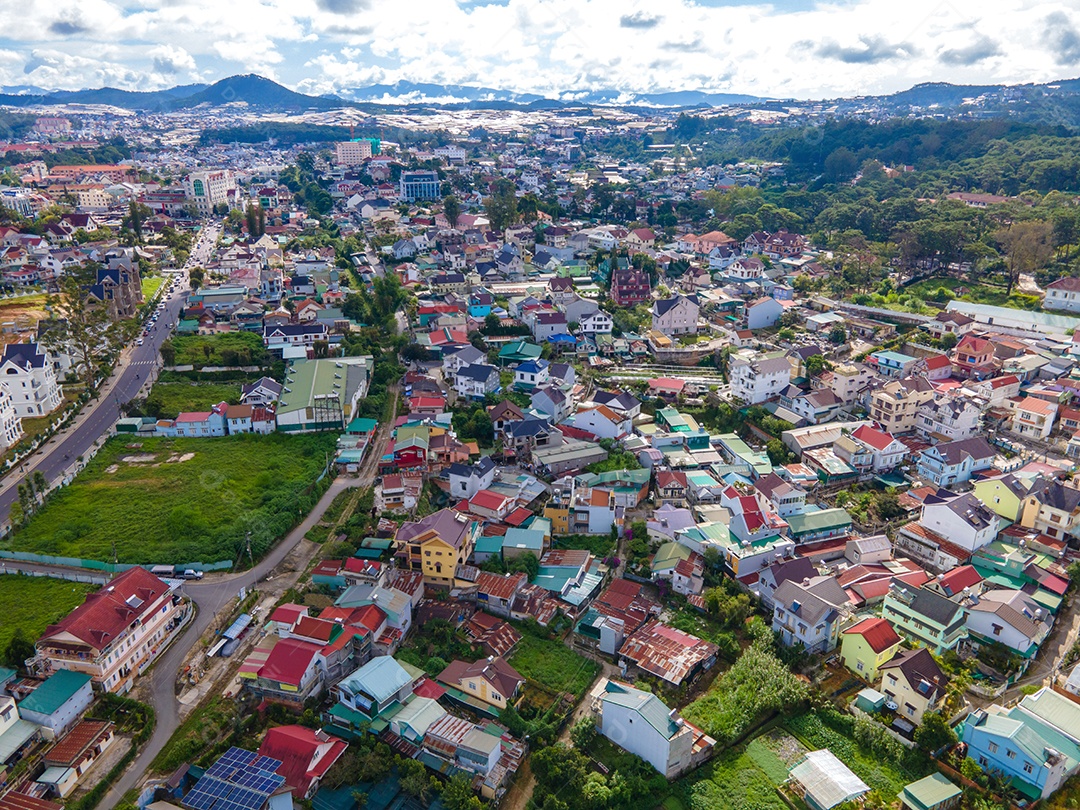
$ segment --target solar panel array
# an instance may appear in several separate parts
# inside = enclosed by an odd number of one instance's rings
[[[221,756],[206,772],[184,798],[182,803],[193,810],[259,810],[273,793],[284,784],[285,778],[274,772],[282,765],[281,761],[239,748],[233,747]]]

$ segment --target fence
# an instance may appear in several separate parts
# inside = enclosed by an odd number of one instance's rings
[[[103,585],[109,581],[109,577],[103,573],[94,574],[75,571],[33,570],[26,570],[15,568],[7,568],[5,564],[0,563],[0,575],[7,574],[41,577],[57,578],[63,580],[88,584]]]
[[[109,563],[95,560],[86,560],[78,558],[4,550],[0,550],[0,559],[49,566],[59,566],[86,569],[110,573],[118,573],[140,566],[132,564]],[[174,566],[179,570],[191,569],[197,571],[208,572],[228,570],[234,566],[234,561],[228,560],[211,563],[194,563],[178,564]],[[154,566],[148,563],[141,566],[149,570]]]

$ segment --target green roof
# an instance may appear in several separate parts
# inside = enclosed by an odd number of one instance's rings
[[[499,358],[504,359],[512,359],[516,358],[527,359],[536,359],[541,356],[542,350],[540,346],[521,340],[504,345],[499,352]]]
[[[25,699],[19,705],[20,711],[31,711],[44,715],[51,715],[76,694],[92,678],[89,674],[65,670],[59,670],[47,679]]]
[[[337,398],[342,412],[348,418],[347,410],[351,398],[359,386],[365,385],[373,367],[371,356],[309,360],[296,360],[287,372],[277,411],[282,415],[312,409],[317,397]]]
[[[672,542],[666,542],[660,546],[655,554],[650,567],[653,572],[672,570],[681,560],[688,559],[692,553],[690,549],[678,543]]]
[[[839,508],[833,508],[798,514],[791,515],[786,518],[793,536],[818,532],[851,525],[851,517],[846,510]]]
[[[347,428],[347,433],[370,433],[374,431],[378,424],[377,420],[370,418],[358,418],[352,419]]]
[[[14,678],[16,674],[16,670],[8,668],[0,667],[0,683],[3,683],[8,680]]]
[[[603,703],[612,703],[636,712],[668,740],[678,733],[680,726],[670,717],[670,710],[656,695],[625,685],[609,681],[602,697]]]
[[[545,538],[545,532],[538,530],[515,528],[509,528],[503,539],[502,548],[523,549],[536,552],[538,557],[542,551]]]
[[[941,804],[961,795],[962,791],[940,773],[934,773],[927,777],[909,784],[901,791],[899,798],[908,806],[916,810],[931,810]]]
[[[500,535],[494,535],[490,536],[482,535],[476,539],[474,547],[474,554],[497,554],[501,553],[504,542],[504,537]]]

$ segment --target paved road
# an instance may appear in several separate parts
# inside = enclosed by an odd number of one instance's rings
[[[0,522],[6,526],[11,506],[18,498],[17,487],[39,470],[50,485],[76,471],[77,457],[85,455],[99,438],[108,432],[120,416],[119,405],[135,397],[151,372],[158,359],[160,346],[170,334],[167,324],[176,323],[183,308],[187,291],[186,278],[182,276],[180,288],[165,300],[166,307],[159,316],[158,323],[141,346],[135,345],[124,351],[111,380],[107,382],[102,394],[87,404],[77,418],[74,427],[69,428],[52,440],[22,465],[22,470],[9,473],[0,484]],[[206,261],[213,247],[219,227],[213,224],[204,229],[187,267]]]

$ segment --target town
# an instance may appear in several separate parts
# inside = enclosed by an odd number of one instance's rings
[[[9,141],[0,144],[0,616],[0,810],[242,810],[728,808],[820,810],[1072,807],[1080,798],[1080,620],[1073,595],[1080,572],[1080,288],[1075,180],[981,159],[985,180],[962,183],[943,160],[878,156],[858,138],[962,126],[981,151],[993,136],[976,121],[793,122],[736,111],[720,117],[677,111],[451,111],[274,121],[243,109],[216,116],[205,108],[129,117],[101,104],[5,112]],[[786,157],[760,133],[806,140],[801,126],[826,129],[820,157]],[[1075,150],[1018,130],[1015,149]]]

